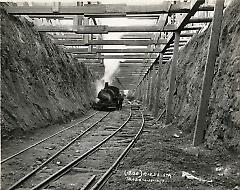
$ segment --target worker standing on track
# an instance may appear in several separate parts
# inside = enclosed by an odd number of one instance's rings
[[[118,110],[121,110],[122,108],[122,104],[124,99],[124,95],[125,94],[121,93],[118,100]]]

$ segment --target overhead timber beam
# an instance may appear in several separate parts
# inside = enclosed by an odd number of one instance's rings
[[[184,2],[178,2],[175,4],[171,4],[168,0],[158,4],[152,5],[137,5],[115,4],[86,4],[80,8],[76,6],[61,6],[60,4],[57,10],[54,6],[9,6],[5,8],[9,14],[22,15],[47,15],[51,14],[60,15],[84,15],[92,17],[111,16],[122,16],[134,14],[155,14],[178,13],[187,13],[191,7],[190,3]]]
[[[149,33],[150,34],[125,34],[120,38],[123,39],[151,39],[153,38],[153,34]],[[188,33],[184,32],[186,33],[181,33],[180,37],[191,37],[197,33]],[[190,28],[194,30],[197,29],[197,30],[201,28],[199,27],[193,27],[195,28]],[[181,43],[181,40],[180,41]]]
[[[128,64],[136,64],[141,65],[144,63],[140,60],[123,60],[125,61],[120,61],[120,63],[125,64],[125,63]]]
[[[143,55],[100,55],[102,56],[93,55],[89,54],[91,55],[85,54],[87,55],[81,54],[77,54],[79,55],[72,55],[76,58],[89,59],[143,59],[146,57]],[[150,58],[147,59],[155,59],[158,57],[156,56],[153,56]]]
[[[79,62],[82,62],[86,64],[95,65],[102,65],[103,66],[102,62],[98,60],[94,59],[93,60],[89,59],[78,59]]]
[[[13,14],[18,15],[22,14],[26,15],[30,15],[31,18],[49,18],[56,19],[54,18],[63,19],[73,19],[73,17],[68,15],[83,15],[91,17],[99,18],[112,17],[131,17],[136,18],[134,17],[146,18],[151,17],[156,18],[160,15],[158,14],[175,13],[188,13],[190,10],[190,5],[189,3],[177,2],[177,4],[172,4],[169,10],[164,11],[160,9],[156,11],[156,7],[153,8],[155,9],[150,10],[151,7],[149,5],[148,7],[144,6],[146,10],[138,13],[129,12],[123,11],[119,9],[114,12],[110,10],[112,6],[112,10],[113,8],[122,7],[115,4],[101,4],[101,8],[98,4],[99,9],[94,5],[90,5],[95,7],[96,8],[92,7],[86,8],[86,4],[84,7],[83,5],[84,9],[80,10],[76,8],[78,7],[73,6],[71,7],[67,7],[61,6],[60,12],[52,14],[52,7],[48,6],[39,6],[29,7],[25,6],[17,7],[7,7],[6,9],[9,14]],[[213,11],[214,7],[210,5],[205,5],[198,8],[198,11]],[[108,9],[105,7],[109,7],[109,11],[104,11],[104,9]],[[134,9],[134,6],[132,6],[128,9]],[[136,5],[135,8],[137,7]],[[147,11],[148,8],[148,12]]]
[[[195,2],[188,13],[182,20],[178,26],[176,31],[174,33],[179,32],[179,35],[180,34],[182,30],[187,30],[192,27],[186,27],[191,17],[197,12],[199,8],[205,1],[206,0],[196,0]],[[173,49],[168,48],[173,41],[175,36],[172,34],[169,39],[167,43],[164,47],[161,52],[161,54],[163,54],[167,51],[169,52],[173,52]],[[144,80],[145,76],[140,80],[136,88],[138,88],[142,81]],[[149,72],[153,64],[152,63],[147,72],[147,73]],[[196,27],[196,31],[197,30],[201,29],[201,27]],[[158,58],[159,60],[159,57]]]
[[[54,40],[54,43],[58,45],[73,46],[77,46],[94,45],[121,45],[138,46],[145,46],[149,45],[154,44],[156,45],[154,41],[152,40],[90,40],[87,42],[86,42],[83,40],[73,40],[75,41],[67,40]],[[164,44],[168,41],[165,39],[161,39],[158,43],[157,45]]]
[[[212,22],[212,18],[193,18],[189,19],[188,23],[203,23]]]
[[[206,0],[197,0],[188,14],[184,17],[182,21],[177,28],[177,30],[175,31],[180,32],[185,29],[184,28],[186,29],[188,27],[184,27],[189,23],[190,18],[197,12],[199,8],[205,1]],[[163,54],[172,42],[173,42],[174,38],[174,34],[172,34],[171,37],[170,37],[168,42],[165,46],[162,51]]]
[[[162,49],[159,48],[151,50],[150,50],[147,48],[143,48],[127,49],[96,49],[96,48],[90,53],[160,53],[158,52]],[[80,54],[85,53],[89,53],[88,50],[88,48],[65,48],[65,52],[70,53]]]
[[[125,34],[120,38],[123,39],[152,39],[153,38],[153,34],[149,33],[151,34]]]
[[[164,26],[164,28],[160,28],[158,25],[146,26],[115,26],[99,25],[79,26],[76,29],[74,26],[68,25],[64,25],[58,26],[44,25],[36,26],[36,29],[40,32],[75,32],[79,34],[101,34],[106,34],[110,32],[172,32],[176,30],[176,25],[169,24],[169,25]]]

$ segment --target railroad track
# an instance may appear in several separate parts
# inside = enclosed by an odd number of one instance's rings
[[[62,146],[60,147],[56,147],[58,148],[57,152],[53,153],[50,157],[49,156],[48,157],[44,162],[39,165],[25,176],[20,179],[9,188],[10,189],[14,189],[16,188],[22,183],[30,177],[34,175],[37,171],[41,170],[43,166],[52,160],[60,154],[75,142],[81,138],[90,131],[93,130],[96,125],[109,115],[110,112],[104,113],[106,112],[95,112],[95,113],[76,123],[71,125],[64,129],[52,135],[47,137],[32,145],[8,157],[1,161],[1,165],[6,164],[7,164],[11,165],[16,163],[15,160],[20,156],[24,157],[26,153],[31,152],[38,151],[37,147],[42,146],[46,147],[49,146],[45,143],[49,140],[53,141],[53,143],[56,143],[56,141],[62,141]],[[90,119],[96,122],[89,122],[83,126],[84,122],[88,121]],[[66,131],[68,134],[67,138],[66,136]],[[34,147],[37,150],[33,150]],[[50,149],[48,155],[49,153],[50,154],[51,150]],[[64,135],[64,140],[63,138]]]
[[[111,175],[114,170],[129,150],[139,136],[142,130],[144,122],[143,114],[138,110],[136,110],[131,112],[128,118],[121,126],[117,128],[109,135],[100,142],[86,152],[64,167],[59,170],[49,177],[32,188],[33,190],[38,189],[46,188],[53,189],[70,189],[64,186],[56,187],[55,185],[61,184],[62,181],[66,180],[68,184],[74,184],[73,189],[100,189]],[[77,175],[77,179],[75,178]]]
[[[77,143],[71,148],[66,149],[64,153],[58,154],[52,159],[49,161],[42,163],[41,167],[37,168],[19,180],[13,185],[8,189],[15,189],[20,186],[25,188],[36,189],[41,189],[47,187],[49,187],[62,181],[62,178],[68,178],[73,173],[77,171],[78,175],[82,174],[84,180],[80,180],[82,184],[77,184],[76,190],[81,187],[84,189],[89,189],[90,187],[93,189],[99,189],[106,181],[116,167],[129,150],[140,134],[144,123],[143,115],[139,110],[135,110],[130,112],[128,119],[120,126],[106,126],[106,122],[102,127],[100,123],[99,128],[103,127],[103,129],[96,131],[89,136],[84,138],[82,138],[82,142],[79,142],[80,144],[85,143],[90,143],[94,146],[88,150],[84,149],[84,144],[80,147]],[[95,167],[97,164],[93,162],[96,158],[96,154],[100,160],[108,160],[106,166],[100,170],[88,168],[84,169],[83,165],[90,162],[94,163]],[[104,157],[106,151],[108,151],[107,156],[110,160]],[[85,177],[87,172],[92,177]],[[104,133],[99,134],[99,131],[103,131]],[[55,165],[59,162],[59,166]],[[71,159],[68,158],[70,154]],[[53,170],[50,168],[54,168]]]
[[[65,131],[66,131],[73,128],[74,127],[84,122],[92,117],[98,113],[99,112],[96,112],[86,118],[74,124],[73,124],[66,128],[58,132],[53,134],[53,135],[47,137],[37,142],[32,145],[31,145],[20,151],[2,160],[1,161],[0,163],[2,164],[14,158],[32,148],[33,148],[38,145],[62,133]]]

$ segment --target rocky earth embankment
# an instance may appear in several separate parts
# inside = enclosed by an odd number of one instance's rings
[[[225,9],[218,51],[218,56],[216,61],[213,85],[209,108],[208,119],[208,124],[206,132],[206,143],[208,147],[213,148],[220,145],[224,145],[228,149],[234,151],[240,151],[240,68],[240,16],[239,12],[240,8],[240,2],[235,0]],[[176,122],[178,126],[186,132],[193,132],[196,120],[200,97],[204,72],[210,35],[210,26],[207,30],[194,36],[194,38],[188,43],[184,49],[181,49],[178,61],[176,81],[176,90],[174,94],[174,122]],[[170,63],[160,66],[162,83],[160,84],[161,88],[160,93],[160,110],[165,108],[166,97],[168,89],[168,84],[170,72]]]
[[[32,24],[22,17],[15,17],[7,15],[5,11],[1,9],[1,97],[1,121],[2,125],[1,129],[3,138],[10,134],[12,135],[23,131],[27,131],[33,128],[43,127],[57,123],[66,122],[73,118],[84,114],[90,108],[90,104],[94,94],[92,82],[93,82],[92,75],[85,65],[65,54],[62,49],[53,44],[50,38],[46,34],[37,32],[34,28]]]

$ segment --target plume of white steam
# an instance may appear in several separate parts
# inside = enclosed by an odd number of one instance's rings
[[[96,89],[96,97],[100,91],[100,90],[104,88],[104,83],[105,85],[103,78],[99,80],[98,79],[95,83]]]
[[[113,79],[116,73],[117,74],[119,71],[119,66],[120,64],[118,60],[112,59],[106,59],[108,60],[104,60],[105,72],[103,78],[104,82],[108,82],[111,85],[113,81]]]
[[[104,88],[105,84],[105,82],[108,82],[110,86],[112,84],[114,77],[119,71],[120,70],[119,67],[120,63],[119,60],[111,59],[106,59],[108,60],[104,60],[104,64],[105,70],[104,75],[102,79],[98,80],[95,82],[96,88],[96,96],[100,91],[100,90]],[[95,100],[98,101],[98,99]]]

